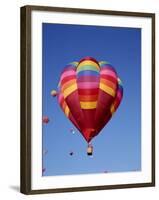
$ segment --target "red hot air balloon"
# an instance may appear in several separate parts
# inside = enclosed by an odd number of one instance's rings
[[[91,57],[86,57],[78,62],[74,62],[66,66],[63,71],[60,78],[59,84],[58,101],[61,107],[65,114],[71,121],[81,133],[87,142],[89,144],[92,139],[99,134],[102,129],[108,122],[111,118],[114,113],[117,109],[122,99],[123,93],[123,88],[120,80],[114,68],[107,62],[103,61],[99,62]]]
[[[49,118],[47,116],[43,116],[42,118],[42,122],[45,124],[47,124],[49,122]]]

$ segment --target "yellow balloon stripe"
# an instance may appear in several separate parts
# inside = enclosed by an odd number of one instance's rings
[[[68,106],[66,106],[64,111],[66,116],[68,116],[70,111]]]
[[[66,83],[61,86],[61,90],[62,92],[66,89],[77,82],[76,81],[75,79],[72,80],[66,82]]]
[[[82,102],[81,100],[80,105],[81,105],[81,109],[95,109],[97,105],[97,101],[91,102]]]
[[[95,66],[99,71],[100,68],[98,64],[90,60],[87,60],[82,62],[78,65],[77,70],[77,72],[80,68],[81,67],[86,65]]]
[[[76,90],[77,90],[77,84],[74,84],[72,85],[63,91],[64,98],[65,98],[70,95],[70,94]]]
[[[115,97],[115,90],[114,90],[110,87],[106,85],[101,82],[100,83],[99,88],[105,92],[106,93],[114,97]]]

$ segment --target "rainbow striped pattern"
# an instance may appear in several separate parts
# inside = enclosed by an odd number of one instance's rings
[[[123,95],[123,87],[121,81],[118,76],[115,70],[109,62],[103,61],[98,62],[97,60],[91,57],[86,57],[78,62],[73,62],[67,65],[62,72],[60,78],[59,84],[58,101],[62,109],[65,114],[79,130],[87,141],[90,141],[94,136],[98,134],[101,129],[110,119],[117,109],[122,99]]]
[[[95,109],[97,105],[98,95],[99,84],[100,74],[100,67],[98,63],[95,59],[91,58],[85,58],[83,59],[82,59],[77,67],[76,71],[77,79],[77,83],[79,98],[81,109]]]
[[[64,112],[67,117],[69,116],[70,110],[65,100],[65,98],[75,91],[76,89],[77,91],[76,74],[76,68],[78,64],[78,62],[73,62],[71,63],[65,67],[61,75],[60,80],[58,85],[59,93],[58,97],[58,101],[60,105],[60,106]]]

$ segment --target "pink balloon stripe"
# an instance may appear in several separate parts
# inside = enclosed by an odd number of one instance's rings
[[[122,94],[120,90],[118,90],[117,93],[117,98],[120,99],[122,98]]]
[[[98,88],[99,84],[99,82],[78,82],[78,88],[81,89],[85,89],[94,88]]]
[[[64,99],[63,94],[60,93],[58,96],[58,101],[61,105],[61,103],[63,100]]]
[[[68,70],[70,71],[65,71],[61,76],[60,81],[66,77],[73,75],[75,75],[76,72],[73,70]]]
[[[106,70],[101,70],[100,73],[101,74],[109,75],[115,78],[117,78],[117,76],[115,72],[111,70],[105,69]]]

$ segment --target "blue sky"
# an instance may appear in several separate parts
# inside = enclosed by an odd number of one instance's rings
[[[59,24],[43,24],[42,28],[43,38],[43,51],[42,55],[43,69],[43,115],[48,116],[50,120],[49,124],[43,125],[43,149],[49,150],[47,154],[43,156],[43,165],[46,169],[44,176],[76,174],[101,173],[105,171],[112,172],[120,172],[141,170],[141,88],[141,29],[135,28],[129,28],[94,26],[71,25]],[[61,109],[56,98],[51,97],[50,93],[52,89],[56,89],[59,80],[60,74],[64,67],[69,63],[73,61],[78,61],[85,56],[89,56],[93,57],[99,61],[104,60],[110,62],[115,68],[123,83],[124,93],[123,99],[118,109],[112,118],[96,138],[92,140],[94,151],[93,157],[87,156],[86,152],[87,144],[81,135],[64,114]],[[70,128],[74,128],[75,134],[70,133]],[[69,155],[70,151],[74,152],[73,156]]]

